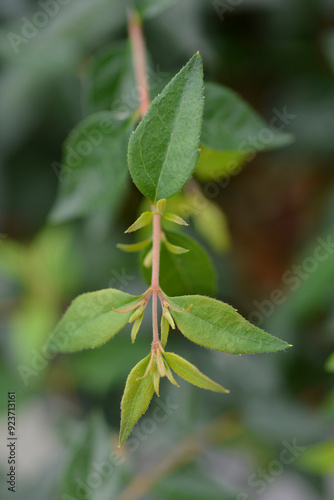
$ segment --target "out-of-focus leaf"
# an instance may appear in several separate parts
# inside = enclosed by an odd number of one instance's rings
[[[330,372],[334,372],[334,351],[329,357],[326,362],[325,369]]]
[[[214,181],[219,178],[226,178],[237,174],[248,160],[251,156],[241,152],[235,151],[222,151],[213,149],[204,145],[201,145],[201,151],[199,160],[196,169],[196,177],[202,181]]]
[[[135,348],[131,348],[131,341],[129,335],[123,333],[114,337],[113,341],[107,343],[100,349],[96,349],[72,354],[68,359],[74,378],[76,386],[85,391],[93,395],[104,395],[111,387],[119,389],[124,386],[124,381],[134,365],[147,354],[148,344],[147,338],[139,336],[136,340]]]
[[[325,34],[322,41],[323,49],[326,57],[333,72],[334,74],[334,30],[332,30],[325,33]]]
[[[119,313],[113,309],[122,309],[137,303],[140,298],[112,288],[89,293],[86,293],[77,297],[72,303],[55,329],[49,342],[49,346],[52,351],[59,352],[73,352],[100,346],[116,335],[128,322],[134,310]]]
[[[79,124],[70,135],[64,146],[64,156],[63,165],[54,164],[54,168],[59,172],[60,186],[58,195],[50,217],[53,222],[60,222],[77,217],[88,215],[93,211],[108,207],[113,214],[118,209],[126,192],[128,176],[126,157],[126,152],[129,136],[133,126],[131,120],[123,121],[116,120],[111,112],[101,112],[90,116]]]
[[[208,477],[202,470],[197,467],[187,467],[177,471],[165,478],[154,488],[154,492],[163,500],[231,500],[236,498],[236,496],[229,493],[211,477]]]
[[[205,375],[195,366],[180,356],[174,353],[167,352],[163,354],[169,365],[175,373],[190,383],[201,388],[209,390],[216,392],[230,392],[219,384],[215,382]]]
[[[325,475],[332,475],[334,472],[334,441],[332,440],[327,442],[323,442],[309,447],[297,458],[297,464],[308,471],[316,474]]]
[[[138,98],[132,59],[130,43],[126,42],[119,42],[106,48],[100,53],[94,56],[86,69],[84,90],[86,95],[85,99],[91,112],[104,111],[110,110],[116,113],[116,116],[129,117],[135,112],[138,107]]]
[[[30,15],[25,18],[20,16],[19,20],[0,31],[0,55],[3,59],[8,61],[8,65],[3,67],[3,75],[0,81],[0,91],[2,98],[2,105],[0,115],[0,122],[2,131],[0,144],[3,152],[9,151],[20,140],[31,131],[31,127],[45,110],[45,96],[54,89],[50,83],[65,74],[72,74],[82,58],[85,48],[95,46],[107,33],[109,34],[126,21],[126,15],[123,0],[97,0],[93,3],[89,0],[73,0],[65,5],[55,4],[59,9],[59,13],[48,21],[48,25],[42,29],[38,28],[33,24]],[[20,36],[21,43],[17,45],[10,38],[10,33]],[[30,38],[22,36],[26,32],[31,34]]]
[[[180,331],[190,340],[205,347],[226,352],[233,354],[273,352],[285,349],[289,347],[287,343],[277,338],[272,336],[251,324],[245,319],[232,307],[224,303],[214,299],[197,295],[192,296],[176,297],[170,298],[170,303],[176,308],[182,311],[192,306],[190,312],[178,312],[172,309],[171,312]]]
[[[208,82],[205,86],[205,104],[201,142],[203,146],[201,156],[195,173],[202,181],[211,181],[217,178],[233,175],[244,163],[258,151],[274,149],[289,145],[293,140],[293,136],[288,133],[282,132],[273,126],[280,121],[275,116],[275,123],[268,124],[239,96],[233,91],[221,85]]]
[[[138,10],[145,19],[148,19],[156,16],[160,14],[181,0],[137,0],[137,6]]]
[[[108,428],[102,416],[98,413],[94,413],[81,423],[81,426],[77,426],[72,430],[70,438],[66,442],[70,444],[67,455],[62,465],[63,471],[63,475],[61,483],[61,493],[60,497],[65,500],[70,500],[74,498],[92,498],[92,500],[101,500],[110,496],[115,497],[120,486],[120,465],[116,458],[117,448],[115,449],[113,444],[113,440]],[[89,478],[98,478],[98,486],[92,487]]]
[[[129,169],[133,180],[140,191],[154,203],[162,199],[167,198],[180,191],[192,175],[199,157],[198,146],[202,120],[203,104],[203,74],[201,56],[197,53],[190,60],[153,101],[146,114],[130,138],[128,153]]]
[[[231,243],[227,220],[224,214],[218,205],[206,200],[206,203],[201,210],[194,212],[193,216],[194,226],[197,231],[210,245],[216,252],[223,252],[229,249]]]
[[[143,378],[144,375],[151,357],[150,353],[134,367],[128,376],[121,404],[121,426],[119,440],[120,445],[124,443],[132,430],[133,427],[138,420],[147,409],[154,394],[154,388],[153,379],[150,374]]]
[[[188,252],[178,255],[169,252],[163,243],[161,247],[160,268],[160,284],[164,292],[168,295],[172,296],[193,293],[199,293],[207,295],[214,295],[216,287],[216,273],[207,252],[193,239],[186,235],[169,231],[164,231],[169,242],[175,245],[189,250]],[[145,280],[149,285],[151,278],[151,267],[147,268],[143,264],[144,259],[149,251],[149,247],[142,253],[141,264],[141,270]]]

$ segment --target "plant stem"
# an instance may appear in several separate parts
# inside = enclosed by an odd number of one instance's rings
[[[150,99],[148,85],[148,80],[146,68],[146,49],[145,42],[142,30],[142,23],[139,14],[134,10],[128,10],[128,16],[129,20],[128,29],[132,50],[135,73],[137,84],[138,95],[140,108],[141,118],[145,115],[150,104]]]
[[[128,16],[129,22],[128,29],[131,45],[137,86],[140,111],[142,119],[149,108],[150,100],[148,84],[146,56],[146,47],[142,29],[142,23],[139,14],[134,10],[128,10]],[[159,281],[160,249],[161,227],[161,217],[158,213],[153,216],[153,250],[152,273],[151,285],[152,295],[152,315],[153,337],[153,346],[159,344],[158,318],[157,305],[160,290]]]
[[[152,273],[151,285],[152,293],[152,313],[153,335],[153,344],[159,343],[158,323],[157,310],[157,301],[160,288],[159,283],[159,276],[160,254],[160,246],[161,226],[160,215],[156,213],[153,217],[153,250]]]

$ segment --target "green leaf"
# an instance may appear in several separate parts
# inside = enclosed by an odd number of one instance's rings
[[[163,216],[163,218],[171,222],[181,225],[188,226],[188,224],[184,219],[177,215],[172,213],[164,213]]]
[[[163,242],[165,246],[169,252],[174,254],[176,255],[180,255],[189,252],[189,249],[186,249],[182,247],[178,246],[172,244],[166,240],[166,241]]]
[[[126,151],[129,135],[133,127],[131,120],[123,121],[116,120],[110,112],[101,112],[90,116],[84,120],[74,129],[65,143],[63,164],[57,169],[60,173],[60,183],[58,195],[50,216],[52,222],[60,222],[74,218],[88,215],[106,207],[114,214],[118,209],[126,192],[128,177],[126,162]]]
[[[138,10],[145,19],[148,19],[156,16],[160,14],[181,0],[137,0]]]
[[[267,124],[240,96],[230,89],[221,85],[208,82],[205,86],[205,104],[201,142],[203,146],[201,156],[196,173],[201,180],[212,180],[220,176],[230,176],[253,155],[258,151],[276,149],[290,144],[293,140],[293,136],[274,127],[275,123]]]
[[[201,210],[194,212],[192,216],[195,229],[210,245],[216,252],[223,252],[228,250],[231,244],[228,223],[227,219],[221,208],[217,204],[213,203],[206,199],[206,202]]]
[[[105,48],[93,58],[86,68],[84,79],[84,86],[85,100],[91,112],[110,110],[124,116],[129,116],[133,114],[138,107],[138,98],[132,60],[131,47],[128,41],[124,42],[122,41]]]
[[[326,371],[330,372],[334,372],[334,352],[333,352],[326,361],[325,367]]]
[[[153,213],[148,211],[142,213],[139,217],[125,232],[126,233],[130,233],[138,230],[148,225],[152,222],[153,217]]]
[[[176,374],[183,378],[185,380],[201,388],[217,392],[223,392],[227,393],[230,392],[219,384],[213,381],[208,377],[202,373],[199,369],[189,362],[180,356],[174,353],[165,353],[164,356],[172,370],[174,370]]]
[[[159,96],[154,99],[146,114],[130,138],[128,153],[129,168],[133,181],[141,192],[154,203],[161,199],[169,197],[181,190],[192,175],[199,157],[199,138],[201,127],[203,107],[203,83],[202,64],[200,55],[196,53],[182,70],[172,79]]]
[[[49,348],[56,352],[73,352],[85,349],[98,347],[106,342],[116,335],[128,322],[132,314],[131,310],[125,313],[116,312],[112,309],[121,309],[125,306],[130,306],[140,301],[140,297],[134,296],[115,289],[106,289],[90,293],[86,293],[77,297],[72,303],[55,329],[49,343]]]
[[[325,475],[330,475],[334,473],[334,442],[332,439],[331,441],[319,443],[315,445],[308,447],[297,459],[297,464],[302,467],[308,471],[316,474]]]
[[[164,245],[161,246],[160,265],[160,284],[165,293],[170,296],[187,294],[200,293],[206,295],[214,295],[216,287],[216,273],[207,252],[195,240],[188,236],[183,234],[169,231],[165,231],[166,237],[171,244],[182,247],[190,251],[181,255],[177,255],[170,253]],[[151,275],[151,267],[146,267],[142,264],[149,251],[149,247],[143,251],[141,258],[141,271],[146,282],[150,285]]]
[[[162,315],[161,318],[161,344],[164,349],[166,345],[168,340],[169,330],[170,326],[168,321],[164,315]]]
[[[198,344],[208,348],[222,351],[233,354],[272,352],[285,349],[290,346],[285,342],[277,338],[272,336],[253,325],[246,320],[232,307],[224,303],[214,299],[197,295],[192,296],[174,297],[168,301],[179,310],[185,309],[192,305],[191,311],[184,313],[180,313],[171,309],[171,312],[180,331],[190,340]]]
[[[140,378],[144,375],[152,354],[150,354],[139,362],[131,371],[127,379],[125,388],[121,403],[121,426],[119,440],[119,445],[123,444],[129,435],[133,427],[140,417],[147,409],[154,393],[154,386],[152,376],[148,375],[144,378]]]
[[[197,165],[195,174],[200,181],[207,182],[214,181],[220,178],[228,178],[239,173],[241,169],[251,157],[250,155],[236,151],[223,151],[210,148],[204,145],[201,145],[200,157]]]
[[[140,251],[144,249],[149,245],[151,244],[153,238],[149,238],[149,239],[132,244],[118,244],[116,245],[119,249],[129,253],[134,253]]]

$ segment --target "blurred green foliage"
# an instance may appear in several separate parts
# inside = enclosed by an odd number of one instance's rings
[[[197,49],[202,54],[207,79],[235,90],[269,122],[276,110],[292,114],[284,132],[294,134],[296,141],[283,151],[263,153],[246,164],[240,175],[214,182],[203,180],[200,193],[221,210],[220,227],[230,244],[214,246],[203,229],[199,232],[193,202],[187,201],[190,238],[197,230],[218,271],[218,295],[271,333],[295,345],[286,354],[237,357],[205,351],[170,332],[176,350],[232,391],[228,398],[204,392],[184,383],[182,389],[162,387],[161,407],[154,402],[126,448],[116,449],[121,396],[127,372],[147,353],[151,335],[149,318],[144,318],[143,332],[132,347],[128,329],[100,349],[46,360],[42,350],[50,331],[76,294],[110,286],[140,294],[143,284],[134,258],[116,249],[123,230],[135,219],[141,199],[132,185],[115,213],[110,203],[86,217],[57,225],[47,222],[57,194],[63,143],[71,130],[90,112],[105,110],[109,90],[103,79],[91,89],[87,88],[87,75],[94,75],[96,66],[109,59],[131,73],[126,56],[126,14],[122,0],[73,0],[59,7],[56,15],[50,16],[45,27],[30,27],[41,7],[36,0],[1,2],[1,75],[0,250],[1,342],[0,372],[2,420],[6,422],[6,392],[15,389],[18,395],[19,431],[21,442],[18,499],[32,500],[59,499],[60,494],[78,495],[77,486],[96,470],[92,464],[110,460],[113,468],[86,497],[95,500],[110,500],[140,476],[155,478],[143,498],[164,499],[258,498],[260,494],[254,483],[263,469],[268,473],[264,494],[270,499],[274,488],[288,491],[292,498],[332,499],[334,398],[332,364],[334,312],[333,253],[320,261],[314,256],[319,237],[325,240],[333,234],[334,192],[333,161],[334,99],[333,50],[334,6],[332,0],[245,0],[239,4],[201,0],[136,2],[146,17],[144,25],[150,64],[151,95],[155,95]],[[37,434],[42,442],[55,435],[61,448],[43,455],[38,441],[32,450],[24,446],[23,438],[39,414],[47,423]],[[278,474],[270,473],[270,465],[294,439],[304,450]],[[133,112],[135,102],[122,92],[123,85],[106,72],[118,96],[116,110]],[[273,301],[272,290],[282,290],[283,299]],[[292,285],[282,278],[288,270],[295,279]],[[16,46],[10,32],[24,38]],[[6,484],[1,482],[1,497],[6,498]],[[1,460],[1,470],[7,473],[7,463]],[[293,266],[302,266],[300,276]]]

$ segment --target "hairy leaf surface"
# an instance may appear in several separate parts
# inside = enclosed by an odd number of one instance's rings
[[[205,375],[195,366],[177,354],[168,352],[168,353],[163,354],[169,365],[175,373],[181,377],[185,380],[201,388],[217,392],[230,392],[219,384],[215,382]]]
[[[94,292],[82,294],[75,299],[69,307],[55,329],[49,343],[49,348],[57,352],[73,352],[85,349],[98,347],[106,342],[116,335],[127,323],[133,312],[119,313],[112,309],[121,309],[138,302],[140,298],[115,289],[106,289]]]
[[[151,354],[140,361],[131,371],[127,379],[125,388],[121,403],[121,426],[119,440],[120,445],[126,440],[135,424],[141,416],[147,409],[154,393],[154,386],[152,377],[149,373],[145,378],[139,378],[144,376],[147,367],[150,360]]]
[[[203,102],[203,75],[201,58],[199,54],[195,54],[181,71],[172,79],[159,96],[154,99],[146,114],[130,138],[128,153],[129,169],[133,180],[140,191],[154,203],[161,199],[167,198],[180,191],[192,175],[199,157],[199,140],[202,122]]]
[[[233,354],[272,352],[284,349],[290,346],[285,342],[268,334],[250,323],[239,314],[234,308],[229,305],[214,299],[197,295],[192,296],[174,297],[169,300],[178,310],[186,309],[192,305],[191,311],[184,313],[180,313],[171,309],[171,312],[180,331],[190,340],[205,347]]]

